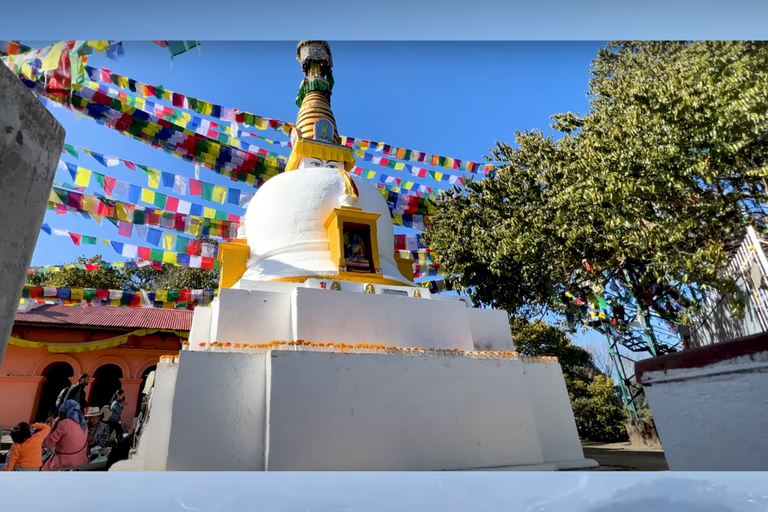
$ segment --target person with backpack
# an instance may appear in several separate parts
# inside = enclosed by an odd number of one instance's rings
[[[58,397],[55,405],[57,410],[68,400],[73,400],[79,403],[83,413],[84,413],[88,406],[87,395],[86,388],[89,382],[89,374],[82,374],[77,383],[66,389],[66,393],[63,391]]]
[[[110,428],[110,434],[113,430],[116,434],[116,441],[120,441],[123,437],[124,432],[121,421],[123,409],[125,405],[125,395],[123,389],[118,389],[113,396],[110,407],[111,414],[107,422]]]

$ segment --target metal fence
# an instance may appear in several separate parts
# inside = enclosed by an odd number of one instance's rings
[[[729,263],[728,272],[735,278],[740,290],[741,298],[745,303],[745,315],[743,319],[735,317],[727,304],[719,294],[713,293],[707,298],[697,319],[684,335],[688,346],[697,347],[730,341],[734,339],[768,331],[768,289],[765,285],[768,281],[768,262],[762,247],[763,239],[749,226],[745,238]]]

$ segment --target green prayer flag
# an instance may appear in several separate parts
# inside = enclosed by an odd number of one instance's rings
[[[175,252],[182,254],[186,254],[187,249],[189,241],[189,239],[185,237],[181,236],[177,236],[175,244]]]
[[[163,194],[159,193],[155,193],[155,196],[154,205],[158,207],[159,208],[164,209],[166,206],[167,196]]]
[[[171,54],[172,58],[179,55],[184,53],[200,45],[199,41],[165,41],[167,48]]]
[[[86,245],[96,245],[97,241],[96,237],[82,235],[81,244]]]
[[[207,183],[204,182],[202,188],[202,198],[206,200],[211,201],[213,200],[214,186],[213,184]]]
[[[83,291],[83,299],[86,300],[92,300],[96,298],[96,290],[91,288],[84,288]]]
[[[63,144],[63,149],[72,156],[76,158],[79,158],[79,154],[73,146],[67,144]]]
[[[176,289],[172,289],[167,291],[167,301],[178,301],[180,297],[180,291]]]
[[[163,250],[156,249],[152,249],[150,253],[150,260],[157,261],[162,261],[163,259]]]

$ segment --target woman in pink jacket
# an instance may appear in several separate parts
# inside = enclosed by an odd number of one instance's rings
[[[79,403],[73,400],[66,400],[59,409],[59,417],[43,444],[43,448],[55,448],[54,454],[43,464],[42,471],[52,471],[87,464],[87,454],[88,434],[87,425]]]

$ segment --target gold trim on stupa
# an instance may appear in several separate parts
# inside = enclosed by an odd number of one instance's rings
[[[286,166],[286,171],[296,170],[302,157],[317,158],[322,160],[343,162],[346,170],[351,170],[355,162],[353,150],[342,145],[330,103],[330,99],[334,83],[332,73],[333,62],[329,44],[324,41],[301,41],[297,47],[297,59],[301,64],[304,76],[296,102],[300,106],[296,123],[291,133],[292,151]]]

